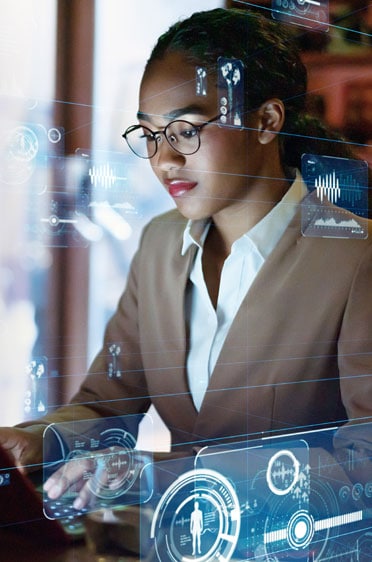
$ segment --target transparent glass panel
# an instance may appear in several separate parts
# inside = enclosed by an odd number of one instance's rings
[[[0,383],[2,391],[0,398],[0,424],[8,425],[45,412],[48,406],[47,389],[48,366],[43,347],[40,343],[45,335],[47,314],[45,292],[51,260],[48,234],[41,219],[46,216],[45,208],[49,203],[48,188],[52,182],[57,156],[62,149],[63,135],[53,122],[56,20],[56,1],[50,0],[0,0],[0,184],[2,208],[0,227]]]

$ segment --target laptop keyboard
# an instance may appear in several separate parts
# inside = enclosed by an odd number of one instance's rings
[[[85,508],[78,510],[73,508],[71,498],[60,499],[58,500],[53,500],[44,495],[43,500],[43,508],[45,516],[49,519],[57,519],[61,524],[67,533],[75,536],[84,534],[84,526],[82,516],[89,511]]]
[[[85,529],[83,516],[89,512],[112,506],[111,502],[100,501],[96,503],[93,510],[89,507],[78,509],[73,508],[73,502],[76,496],[71,497],[71,495],[56,500],[48,498],[44,493],[43,502],[43,507],[45,516],[50,519],[58,519],[61,524],[67,533],[75,536],[83,534]]]

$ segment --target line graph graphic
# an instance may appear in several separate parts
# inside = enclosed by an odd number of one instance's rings
[[[317,226],[326,226],[331,227],[346,228],[350,228],[359,229],[360,227],[359,223],[355,220],[354,219],[337,221],[332,217],[330,218],[320,218],[316,220],[314,224]]]

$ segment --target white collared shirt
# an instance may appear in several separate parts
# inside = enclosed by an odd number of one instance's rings
[[[254,227],[233,243],[230,254],[225,261],[221,274],[217,305],[216,310],[212,305],[202,271],[202,261],[203,247],[211,221],[189,221],[185,229],[183,237],[182,256],[193,243],[198,247],[190,274],[190,283],[186,295],[186,308],[185,312],[190,332],[189,350],[187,360],[188,383],[195,407],[199,411],[212,373],[229,329],[244,298],[263,264],[276,245],[295,214],[298,204],[308,192],[299,175],[279,203],[262,219]]]

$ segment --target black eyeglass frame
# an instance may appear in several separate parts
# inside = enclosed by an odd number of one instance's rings
[[[129,126],[121,136],[126,140],[127,144],[130,149],[137,157],[145,159],[150,159],[154,157],[158,151],[158,143],[159,143],[157,135],[163,134],[165,138],[169,145],[178,153],[186,156],[194,154],[198,151],[201,145],[200,132],[205,126],[214,122],[218,120],[222,116],[219,114],[201,125],[196,125],[187,120],[179,119],[174,120],[168,123],[164,129],[157,131],[153,131],[148,127],[138,124]],[[186,152],[178,150],[170,141],[167,135],[167,129],[172,125],[179,122],[184,123],[189,125],[196,131],[198,139],[198,145],[196,149],[190,152]],[[145,129],[150,132],[155,142],[155,149],[154,153],[150,156],[142,156],[137,153],[131,146],[127,138],[130,133],[141,128]]]

